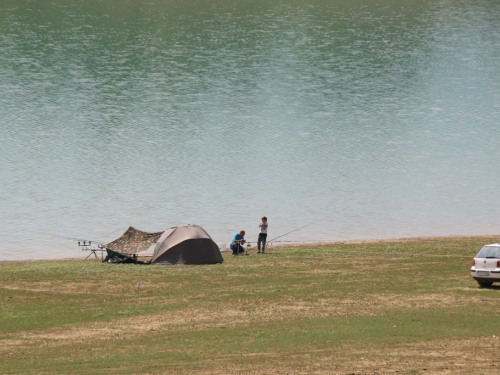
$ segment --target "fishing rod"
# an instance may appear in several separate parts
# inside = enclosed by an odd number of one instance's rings
[[[52,236],[67,240],[69,240],[77,242],[85,242],[89,243],[93,242],[97,245],[105,245],[105,242],[94,240],[85,239],[79,238],[70,237],[58,235],[52,235]]]
[[[266,239],[266,243],[270,243],[276,240],[289,234],[304,228],[312,225],[322,220],[318,220],[313,222],[296,229],[295,229],[291,231],[274,238],[268,241]],[[250,250],[254,249],[258,246],[255,246],[249,249]]]
[[[87,259],[93,255],[94,255],[96,259],[100,259],[96,252],[101,252],[101,261],[104,261],[104,252],[106,251],[105,244],[100,241],[96,241],[85,239],[56,235],[52,235],[59,238],[61,238],[77,242],[79,247],[84,251],[88,251],[91,253],[84,259]],[[94,244],[91,243],[94,242]]]

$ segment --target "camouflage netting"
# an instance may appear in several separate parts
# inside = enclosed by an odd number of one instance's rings
[[[164,232],[149,233],[138,230],[132,227],[129,227],[122,236],[112,242],[105,245],[105,248],[124,254],[136,254],[141,251],[147,250],[151,245],[155,243],[158,239]]]

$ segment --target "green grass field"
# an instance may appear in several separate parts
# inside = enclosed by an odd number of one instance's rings
[[[500,287],[480,288],[469,274],[472,257],[484,243],[498,242],[497,238],[477,237],[445,238],[286,247],[274,247],[269,254],[233,257],[225,253],[223,264],[202,266],[154,266],[109,264],[88,260],[68,260],[0,263],[0,374],[205,374],[500,374],[499,348],[500,324]]]

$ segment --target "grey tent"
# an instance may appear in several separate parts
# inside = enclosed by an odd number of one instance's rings
[[[167,229],[158,240],[156,244],[151,263],[164,264],[208,264],[223,263],[223,258],[217,245],[202,227],[195,225],[184,225],[178,227]]]

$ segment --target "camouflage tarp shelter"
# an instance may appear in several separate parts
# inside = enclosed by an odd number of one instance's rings
[[[129,227],[122,236],[112,242],[104,245],[105,248],[119,253],[124,254],[132,255],[137,253],[148,249],[152,245],[156,242],[156,241],[164,232],[149,233],[138,230],[132,227]]]
[[[202,227],[195,225],[185,225],[168,229],[161,235],[156,244],[151,263],[164,264],[208,264],[223,263],[223,258],[217,245]]]

